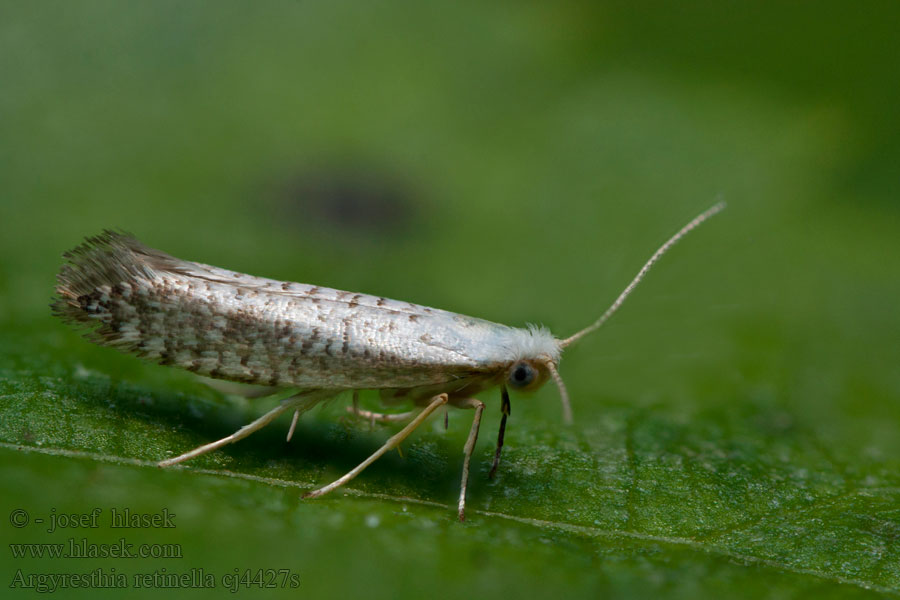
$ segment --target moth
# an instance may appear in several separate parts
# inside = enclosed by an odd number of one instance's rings
[[[87,339],[160,364],[178,367],[207,377],[270,387],[280,401],[275,408],[228,436],[158,463],[169,467],[239,440],[263,428],[284,413],[294,412],[286,439],[292,438],[300,414],[345,391],[354,394],[350,413],[374,421],[407,423],[355,469],[325,486],[305,494],[306,499],[321,496],[352,480],[376,459],[397,446],[437,410],[446,406],[475,411],[465,446],[458,509],[459,520],[464,520],[470,464],[485,404],[475,396],[488,388],[500,387],[502,419],[490,474],[492,478],[499,464],[510,403],[509,391],[530,392],[552,379],[558,387],[565,423],[573,421],[568,394],[558,369],[563,350],[599,328],[616,311],[657,260],[690,231],[725,207],[720,202],[693,219],[657,250],[607,310],[593,324],[561,340],[542,327],[517,328],[406,302],[312,285],[266,279],[180,259],[148,247],[127,234],[106,230],[63,255],[66,260],[58,274],[52,311],[70,324],[88,327]],[[358,408],[360,390],[377,390],[384,405],[407,403],[413,410],[400,414],[376,413]]]

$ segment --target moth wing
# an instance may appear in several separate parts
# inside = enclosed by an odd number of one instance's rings
[[[514,358],[519,338],[529,332],[411,303],[306,284],[276,281],[180,259],[147,247],[128,235],[107,231],[65,255],[69,260],[58,276],[56,311],[68,320],[96,327],[90,339],[162,364],[177,366],[210,377],[267,386],[291,386],[307,389],[406,389],[455,383],[496,373],[497,366]]]

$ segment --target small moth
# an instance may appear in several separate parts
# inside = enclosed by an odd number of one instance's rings
[[[469,468],[485,404],[474,396],[485,389],[499,386],[501,393],[501,422],[490,477],[498,468],[510,403],[508,389],[533,392],[551,378],[559,388],[564,421],[572,423],[568,394],[558,370],[562,350],[603,325],[659,258],[683,236],[725,207],[720,202],[692,220],[657,250],[621,294],[593,324],[562,340],[541,327],[516,328],[415,304],[317,286],[266,279],[180,259],[145,246],[129,235],[106,231],[63,255],[67,261],[59,271],[52,311],[69,323],[88,326],[87,339],[165,365],[180,367],[204,376],[272,388],[280,400],[276,407],[229,436],[160,462],[160,466],[171,466],[239,440],[266,426],[283,413],[294,411],[287,438],[291,439],[299,416],[317,404],[348,390],[353,393],[352,415],[375,421],[408,423],[355,468],[333,482],[304,495],[308,498],[319,497],[350,481],[375,460],[397,446],[438,409],[447,405],[475,411],[465,448],[457,516],[464,521]],[[409,403],[414,409],[402,414],[375,413],[358,408],[359,390],[378,390],[384,404]]]

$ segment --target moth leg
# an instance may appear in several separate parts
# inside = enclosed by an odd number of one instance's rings
[[[458,505],[458,516],[460,521],[465,521],[465,504],[471,457],[473,453],[479,432],[481,417],[485,406],[483,402],[473,398],[470,398],[454,404],[457,408],[471,408],[475,410],[475,414],[467,441],[464,447],[464,459],[460,495]]]
[[[364,410],[359,408],[359,394],[358,390],[354,390],[353,394],[352,405],[347,407],[347,411],[357,417],[364,419],[368,419],[373,426],[375,422],[387,423],[406,421],[416,414],[414,410],[403,413],[393,414],[381,413]]]
[[[291,441],[293,435],[301,413],[301,410],[297,409],[294,412],[290,426],[286,437],[286,441],[289,442]]]
[[[347,407],[348,412],[362,419],[368,419],[373,422],[387,423],[405,421],[412,417],[417,411],[410,411],[402,413],[392,414],[373,412],[361,409],[356,409],[353,407]]]
[[[382,455],[396,447],[412,433],[432,413],[441,406],[445,405],[449,399],[447,394],[441,394],[434,397],[428,405],[408,424],[399,432],[393,436],[381,447],[356,467],[335,481],[321,488],[304,494],[302,498],[315,498],[323,495],[350,481]]]
[[[354,390],[352,396],[352,407],[348,407],[348,411],[358,417],[361,417],[359,406],[359,390]],[[369,426],[370,432],[374,427],[375,419],[370,419]]]
[[[323,397],[304,394],[300,394],[282,400],[279,405],[252,422],[242,427],[234,433],[214,442],[200,446],[190,451],[175,457],[158,462],[158,467],[165,467],[174,465],[240,440],[261,429],[270,423],[287,410],[294,409],[296,416],[314,406]]]

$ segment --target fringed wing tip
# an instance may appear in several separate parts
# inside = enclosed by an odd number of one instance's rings
[[[88,237],[76,247],[63,253],[64,262],[56,276],[55,296],[51,299],[50,308],[52,314],[73,325],[96,326],[97,322],[88,309],[92,294],[96,295],[101,288],[114,285],[127,278],[138,267],[133,253],[149,253],[131,234],[120,230],[104,229],[99,235]]]

